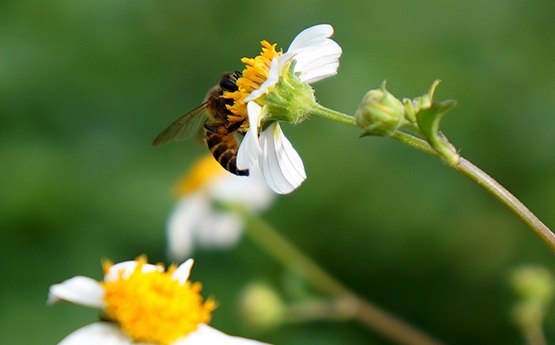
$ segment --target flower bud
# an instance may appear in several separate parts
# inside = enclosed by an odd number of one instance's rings
[[[244,289],[240,298],[239,309],[245,323],[250,327],[254,329],[262,330],[274,328],[280,325],[283,320],[285,307],[281,298],[275,290],[263,283],[252,283]]]
[[[552,299],[555,287],[555,282],[553,277],[549,271],[543,267],[525,266],[517,269],[513,272],[512,281],[513,287],[522,299],[533,299],[545,304],[549,303]]]
[[[368,135],[376,135],[387,136],[391,134],[402,126],[407,123],[404,114],[405,109],[403,103],[385,89],[385,81],[380,88],[368,92],[364,97],[356,112],[355,117],[356,123],[358,127],[363,128]]]
[[[540,326],[542,322],[548,307],[553,297],[555,286],[555,280],[549,271],[542,267],[525,266],[515,270],[512,275],[511,280],[513,288],[518,295],[519,299],[513,308],[512,313],[514,322],[525,331]]]

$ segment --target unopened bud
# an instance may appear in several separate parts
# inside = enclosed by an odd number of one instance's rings
[[[517,269],[513,272],[512,279],[512,285],[519,298],[512,311],[513,321],[525,331],[539,327],[543,320],[554,293],[555,283],[554,278],[548,270],[542,267],[525,266]]]
[[[281,298],[275,290],[263,283],[252,283],[246,287],[242,293],[240,300],[240,312],[246,324],[251,328],[261,330],[269,329],[277,327],[282,323],[284,315],[284,304]]]
[[[387,136],[391,134],[402,126],[407,123],[404,114],[405,109],[403,103],[385,89],[385,81],[379,89],[369,91],[364,97],[356,112],[355,117],[357,126],[365,130],[366,134],[371,135],[376,135]]]
[[[549,303],[552,299],[555,287],[555,282],[553,277],[549,271],[543,267],[525,266],[517,269],[513,272],[512,283],[515,290],[522,299],[526,299],[528,300],[533,299],[545,304]]]

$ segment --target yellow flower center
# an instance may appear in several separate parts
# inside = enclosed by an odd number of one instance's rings
[[[265,40],[261,42],[262,47],[262,51],[260,55],[254,58],[244,58],[240,60],[247,66],[242,73],[242,77],[237,80],[238,90],[233,92],[226,91],[223,96],[224,98],[233,99],[234,101],[233,105],[227,105],[227,108],[236,116],[232,115],[228,116],[230,121],[234,122],[246,119],[248,114],[246,104],[243,100],[253,91],[258,89],[263,82],[268,78],[271,62],[275,57],[279,56],[283,53],[276,51],[276,44],[271,44]]]
[[[218,162],[214,159],[212,155],[206,155],[196,161],[190,171],[187,172],[174,188],[174,193],[177,198],[180,198],[193,192],[198,190],[207,184],[210,180],[219,175],[225,173],[225,171]]]
[[[199,293],[202,288],[201,284],[187,282],[183,284],[170,277],[177,267],[171,265],[167,271],[142,272],[142,268],[147,259],[138,258],[138,264],[129,277],[124,278],[121,271],[118,280],[101,283],[105,289],[106,315],[108,319],[116,322],[127,335],[135,342],[144,342],[163,345],[167,345],[197,329],[199,323],[208,323],[211,318],[211,313],[215,308],[215,301],[210,299],[203,301]]]

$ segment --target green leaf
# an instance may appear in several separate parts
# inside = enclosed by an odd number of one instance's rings
[[[444,138],[439,129],[441,120],[446,112],[448,111],[456,105],[456,101],[452,100],[448,100],[438,103],[433,103],[428,109],[423,109],[418,113],[417,122],[422,132],[430,144],[438,153],[443,159],[447,163],[451,166],[458,164],[459,159],[459,155],[448,141]]]

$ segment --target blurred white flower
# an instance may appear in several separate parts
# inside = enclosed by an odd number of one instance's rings
[[[211,318],[211,313],[215,308],[215,300],[209,299],[204,301],[200,295],[201,283],[191,283],[188,279],[193,262],[191,258],[178,267],[170,266],[166,271],[162,265],[149,265],[144,258],[105,266],[104,280],[100,282],[88,277],[78,276],[51,286],[49,292],[49,304],[64,300],[90,307],[102,309],[104,321],[96,322],[75,331],[62,340],[58,345],[205,345],[210,344],[227,345],[259,345],[264,344],[257,341],[230,336],[207,325]]]
[[[190,256],[197,246],[207,248],[224,248],[234,246],[241,237],[243,226],[241,219],[236,215],[217,207],[216,202],[229,203],[238,203],[255,211],[261,211],[269,207],[275,196],[265,183],[259,171],[256,167],[250,170],[250,176],[236,176],[224,170],[210,154],[196,161],[193,167],[176,186],[178,201],[167,222],[167,238],[169,255],[172,260],[181,260]]]

